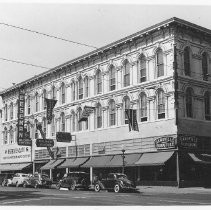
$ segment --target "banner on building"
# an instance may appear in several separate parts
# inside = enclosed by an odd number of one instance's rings
[[[94,111],[95,107],[85,106],[83,111],[78,122],[80,123],[82,121],[87,121],[90,114]]]
[[[45,98],[47,109],[46,108],[47,112],[46,117],[48,125],[49,124],[51,124],[53,113],[53,109],[55,106],[57,102],[57,100],[51,99],[49,99]]]
[[[26,138],[25,133],[24,123],[25,113],[25,92],[23,88],[20,88],[19,91],[18,108],[18,114],[17,112],[18,117],[17,132],[17,143],[18,145],[27,146],[31,146],[32,144],[32,142],[30,138]]]
[[[130,109],[125,109],[125,113],[128,119],[129,129],[129,131],[133,130],[135,131],[139,131],[138,125],[137,118],[136,110]]]

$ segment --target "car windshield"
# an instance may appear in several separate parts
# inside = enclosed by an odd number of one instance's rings
[[[117,178],[127,179],[127,176],[124,174],[117,174]]]

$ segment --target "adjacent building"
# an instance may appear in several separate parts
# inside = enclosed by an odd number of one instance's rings
[[[13,86],[0,93],[3,103],[2,127],[0,172],[15,170],[36,172],[41,170],[55,179],[58,174],[62,175],[68,171],[81,170],[89,172],[92,182],[95,176],[99,177],[109,172],[123,171],[139,185],[172,185],[176,186],[199,185],[208,185],[208,177],[211,173],[211,117],[210,113],[211,71],[211,30],[202,27],[177,18],[172,18],[167,20],[65,63],[41,74]],[[23,87],[25,91],[25,124],[32,140],[32,146],[17,146],[17,117],[19,89]],[[56,160],[51,160],[46,148],[37,147],[35,143],[37,138],[41,138],[40,134],[36,128],[38,122],[42,123],[43,130],[46,134],[46,138],[54,140],[54,150],[59,149],[60,157]],[[128,120],[124,109],[136,109],[139,131],[129,131]],[[45,97],[58,100],[54,110],[52,123],[47,125]],[[55,141],[57,131],[64,132],[71,132],[73,140],[69,143]],[[78,122],[85,106],[95,107],[87,121]]]

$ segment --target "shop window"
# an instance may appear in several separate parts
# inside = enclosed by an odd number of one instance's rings
[[[208,91],[204,94],[204,98],[205,110],[205,119],[207,120],[211,120],[210,107],[210,94]]]
[[[78,97],[79,99],[83,99],[83,81],[81,77],[80,77],[78,82],[79,90]]]
[[[102,92],[102,75],[100,70],[97,70],[96,77],[96,82],[97,88],[96,86],[97,90],[97,94],[101,94]]]
[[[123,75],[124,81],[124,87],[126,87],[130,85],[130,64],[128,60],[126,60],[124,64],[124,70],[123,68],[124,77]]]
[[[140,98],[140,121],[142,122],[147,121],[147,98],[145,93],[141,93]]]
[[[140,76],[139,77],[139,82],[141,83],[146,81],[146,59],[144,55],[142,54],[139,60],[139,72]]]
[[[124,122],[125,124],[129,124],[128,116],[126,115],[125,111],[126,109],[130,109],[130,101],[129,97],[124,97],[123,103],[124,109],[124,115],[123,113],[124,118]]]
[[[184,71],[186,76],[190,76],[190,51],[189,47],[186,47],[184,50]]]
[[[109,83],[110,91],[111,91],[115,90],[116,86],[115,83],[116,83],[115,79],[116,81],[115,74],[115,69],[113,65],[110,67],[109,74]]]
[[[203,80],[208,81],[208,58],[207,53],[204,52],[202,55],[202,68]]]
[[[116,124],[116,114],[115,101],[113,100],[111,100],[109,104],[109,125],[112,126]]]
[[[157,105],[158,107],[157,106],[158,114],[158,119],[166,118],[165,117],[165,104],[164,91],[160,89],[159,91],[158,89],[157,98]]]
[[[85,86],[85,97],[87,98],[89,95],[89,83],[88,76],[86,76],[84,80]]]
[[[164,75],[164,66],[163,57],[163,53],[162,49],[159,48],[157,51],[156,56],[157,70],[157,77],[165,76]]]
[[[188,88],[186,91],[186,116],[192,118],[193,116],[193,92],[191,88]]]
[[[102,108],[101,104],[97,104],[96,111],[95,110],[96,114],[96,126],[97,128],[101,128],[102,126]]]

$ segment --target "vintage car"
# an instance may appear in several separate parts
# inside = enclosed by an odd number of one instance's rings
[[[57,189],[64,188],[68,188],[70,190],[74,190],[80,188],[85,189],[89,189],[90,183],[90,178],[88,173],[82,172],[71,172],[67,174],[57,183]]]
[[[111,191],[111,190],[117,193],[118,192],[129,190],[134,191],[136,190],[136,188],[132,181],[129,180],[125,174],[119,173],[109,173],[107,177],[100,180],[97,180],[94,185],[94,188],[96,192],[99,192],[101,190],[106,190]]]
[[[52,184],[52,181],[47,174],[45,174],[35,173],[23,182],[23,186],[24,188],[28,187],[32,187],[36,188],[43,187],[50,188]]]
[[[0,181],[2,186],[7,186],[11,185],[12,179],[14,175],[15,174],[7,173],[5,174],[0,174]]]
[[[28,174],[20,173],[16,173],[11,180],[11,183],[7,184],[7,186],[16,185],[14,186],[19,187],[19,186],[24,184],[22,183],[30,176]]]

